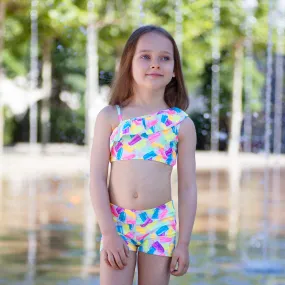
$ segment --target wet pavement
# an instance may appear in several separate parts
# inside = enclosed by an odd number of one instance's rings
[[[285,220],[284,216],[285,196],[285,168],[275,170],[271,168],[268,173],[268,191],[264,188],[265,178],[263,170],[258,169],[204,170],[197,170],[198,202],[197,216],[190,245],[190,264],[189,271],[185,276],[179,277],[172,276],[170,284],[221,285],[264,284],[269,285],[285,285]],[[58,284],[62,285],[99,284],[99,244],[100,234],[89,198],[88,185],[88,175],[82,172],[77,175],[63,176],[46,175],[34,178],[30,176],[11,179],[11,177],[1,177],[0,196],[0,284]],[[177,193],[173,191],[173,199],[177,204]]]

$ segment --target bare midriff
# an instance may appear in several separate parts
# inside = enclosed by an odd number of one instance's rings
[[[171,200],[171,175],[173,167],[164,163],[153,161],[149,161],[138,159],[134,159],[132,160],[127,160],[115,161],[111,163],[109,182],[108,188],[109,192],[110,202],[123,208],[141,210],[153,208],[165,203]]]

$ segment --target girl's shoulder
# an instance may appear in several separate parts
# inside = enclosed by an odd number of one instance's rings
[[[118,115],[117,114],[116,106],[111,105],[107,105],[101,109],[98,114],[98,115],[101,114],[104,119],[107,120],[112,127],[113,129],[113,127],[116,123],[118,119],[117,118]]]
[[[111,119],[116,116],[117,111],[116,110],[116,106],[108,105],[107,105],[101,109],[98,114],[101,114],[107,118],[110,118]]]
[[[116,107],[111,105],[107,105],[103,107],[99,112],[102,112],[106,114],[110,114],[109,115],[113,113],[111,112],[114,112],[116,108]]]
[[[188,136],[192,138],[196,138],[196,128],[194,123],[192,119],[188,116],[187,115],[181,124],[180,129],[178,134],[178,138],[179,140],[183,139]]]

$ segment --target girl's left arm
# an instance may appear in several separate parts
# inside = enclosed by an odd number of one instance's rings
[[[178,204],[179,226],[179,232],[178,245],[183,244],[188,246],[190,242],[192,231],[196,214],[197,204],[197,197],[196,174],[196,162],[195,155],[197,139],[195,126],[192,120],[188,116],[183,122],[180,127],[179,134],[177,171],[178,181]]]
[[[172,256],[170,271],[173,276],[182,276],[187,272],[189,265],[189,245],[196,214],[197,204],[196,170],[196,163],[195,159],[196,143],[197,142],[195,125],[192,120],[188,116],[181,124],[178,136],[178,160],[177,164],[178,186],[178,205],[179,227],[178,241]],[[178,268],[176,269],[177,264],[178,264]]]

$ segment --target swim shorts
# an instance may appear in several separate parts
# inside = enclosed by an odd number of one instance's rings
[[[150,254],[165,256],[172,256],[176,241],[176,215],[173,200],[154,208],[143,210],[126,209],[110,203],[111,210],[118,234],[122,237],[131,251],[138,251]],[[103,236],[101,236],[100,251],[103,249]]]

